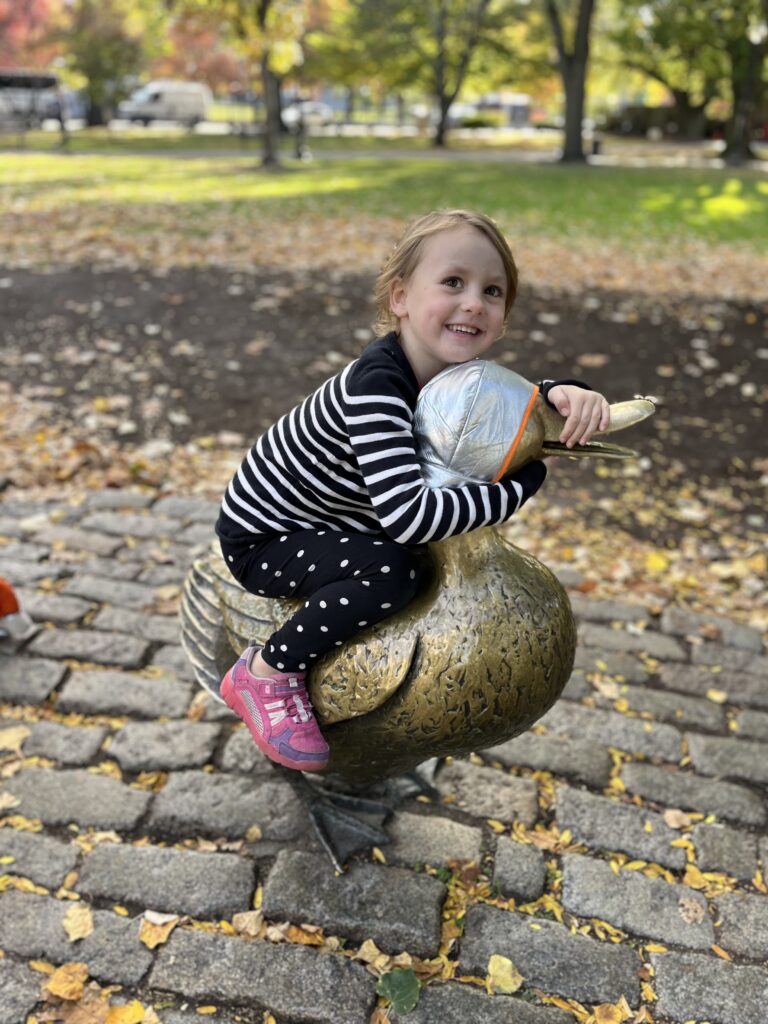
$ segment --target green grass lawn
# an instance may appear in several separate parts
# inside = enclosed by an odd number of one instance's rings
[[[413,157],[318,158],[306,164],[287,159],[283,171],[266,173],[257,168],[256,155],[161,156],[0,153],[0,209],[17,213],[81,209],[105,217],[155,207],[172,208],[179,233],[205,231],[207,217],[230,210],[238,219],[279,221],[305,216],[354,217],[358,215],[406,217],[440,206],[474,206],[494,215],[511,234],[530,233],[565,238],[669,244],[691,238],[714,242],[745,242],[764,252],[768,246],[768,177],[758,171],[590,167],[474,162],[470,159],[434,160],[414,153]]]

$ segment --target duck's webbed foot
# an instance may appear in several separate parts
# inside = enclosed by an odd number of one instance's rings
[[[438,796],[433,784],[438,758],[433,758],[404,775],[365,787],[346,786],[337,778],[305,775],[273,764],[273,768],[283,774],[304,800],[310,821],[322,847],[336,870],[342,872],[348,859],[357,853],[369,853],[375,847],[387,844],[390,840],[382,825],[402,801],[419,795]]]

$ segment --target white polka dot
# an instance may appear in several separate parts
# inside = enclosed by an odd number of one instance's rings
[[[322,531],[318,532],[317,536],[322,536],[324,535],[326,531]]]
[[[383,603],[381,606],[382,609],[387,609],[391,608],[391,603]]]
[[[249,550],[250,548],[251,550],[256,546],[253,544],[249,546]]]
[[[296,630],[297,628],[297,632],[303,632],[303,626],[301,625],[297,625]]]
[[[343,641],[336,641],[335,644],[335,646],[341,646],[342,642]]]
[[[310,658],[316,658],[317,656],[317,654],[315,653],[310,653]]]
[[[287,645],[280,645],[280,650],[284,652],[288,651],[287,650]]]
[[[257,592],[261,595],[263,595],[265,590],[261,589]]]
[[[301,670],[305,669],[306,667],[306,663],[300,663],[299,668]]]
[[[341,560],[340,567],[345,567],[349,564],[349,560],[348,559],[346,559],[342,561]]]
[[[281,577],[282,573],[280,570],[276,570],[274,575],[276,576],[274,577]]]
[[[304,555],[304,551],[303,549],[297,552],[297,557],[301,557]]]
[[[381,546],[383,543],[384,542],[376,541],[374,542],[374,546]]]
[[[370,581],[367,581],[363,580],[365,581],[361,581],[362,585],[368,587],[370,586]]]
[[[340,543],[344,543],[348,542],[349,538],[345,537],[343,538],[341,538]]]
[[[232,555],[230,555],[229,554],[228,559],[229,562],[233,562],[234,559]]]
[[[292,587],[295,587],[296,585],[296,581],[290,581],[289,585]]]
[[[261,568],[264,570],[268,569],[268,563],[264,562],[261,564]]]
[[[280,542],[284,542],[287,538],[287,535],[284,535],[280,537]]]
[[[353,574],[355,576],[361,575],[360,574],[360,570],[356,570]]]
[[[410,573],[410,579],[414,579],[416,574],[415,570],[411,570]]]
[[[308,608],[311,602],[307,601],[304,606],[306,608]]]
[[[340,600],[340,604],[344,605],[348,605],[349,603],[348,599],[344,598],[341,598]]]
[[[279,662],[278,661],[277,666],[279,669],[283,669],[284,668],[284,664]]]
[[[322,600],[320,600],[319,605],[321,608],[325,608],[328,606],[327,605],[326,601]]]
[[[321,631],[327,633],[328,631],[328,627],[321,625],[320,628]]]
[[[309,570],[307,571],[314,571],[317,565],[313,564],[309,566]]]
[[[389,573],[390,571],[390,567],[388,566],[382,566],[381,571],[383,573]]]
[[[360,621],[359,623],[358,621],[358,626],[362,627],[367,625],[367,621]]]
[[[270,645],[270,651],[273,652],[275,651],[274,645]]]

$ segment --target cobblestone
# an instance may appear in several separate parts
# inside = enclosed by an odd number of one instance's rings
[[[85,629],[66,630],[58,629],[44,630],[33,640],[28,649],[33,654],[59,659],[69,658],[104,665],[118,666],[128,669],[141,667],[145,660],[149,649],[148,642],[128,635]]]
[[[296,1019],[312,1024],[361,1024],[369,1019],[375,1002],[375,979],[361,966],[342,956],[320,954],[306,947],[289,945],[276,945],[263,941],[248,942],[238,939],[177,928],[168,942],[161,948],[149,980],[154,990],[177,992],[189,999],[228,1002],[243,1006],[268,1009],[279,1018]],[[311,978],[311,984],[296,984],[299,978]]]
[[[34,540],[50,545],[61,546],[71,550],[81,550],[108,557],[114,555],[123,545],[122,540],[116,537],[74,527],[58,526],[50,526],[34,533]]]
[[[231,854],[205,853],[155,847],[137,847],[126,844],[103,844],[85,858],[77,884],[78,892],[97,898],[112,899],[137,905],[141,908],[191,915],[196,918],[226,918],[250,908],[255,885],[255,870],[252,862]]]
[[[56,770],[45,768],[27,768],[5,783],[6,790],[21,801],[17,811],[29,818],[41,820],[46,825],[56,826],[74,823],[82,827],[90,826],[101,829],[132,829],[143,816],[151,799],[150,794],[131,788],[112,778],[79,769]]]
[[[674,661],[687,661],[687,651],[677,640],[654,631],[640,631],[636,633],[589,623],[583,623],[578,630],[579,641],[588,647],[598,647],[606,651],[613,651],[643,653],[655,658]]]
[[[25,965],[0,959],[0,1018],[7,1024],[23,1024],[40,997],[41,982],[40,975]]]
[[[144,539],[154,539],[160,537],[174,537],[178,534],[181,524],[179,520],[147,514],[135,514],[124,512],[103,511],[89,514],[81,523],[84,530],[91,530],[121,537],[128,536]]]
[[[638,603],[633,603],[617,600],[609,600],[591,599],[577,593],[572,593],[569,597],[573,612],[577,619],[600,623],[624,622],[641,623],[648,623],[652,621],[652,617],[647,607]]]
[[[618,696],[609,698],[599,693],[594,694],[596,706],[607,707],[615,706],[614,700],[625,702],[629,711],[649,715],[658,721],[671,723],[683,727],[716,731],[725,728],[725,713],[723,707],[711,701],[662,691],[621,684],[618,688]]]
[[[507,821],[517,818],[527,825],[532,825],[538,814],[536,781],[501,775],[495,770],[456,760],[442,769],[438,775],[437,787],[444,800],[447,796],[452,804],[475,817],[486,818],[495,818]]]
[[[696,769],[703,774],[738,779],[760,784],[768,784],[768,745],[745,740],[689,734],[687,737],[691,758]]]
[[[563,856],[563,905],[568,911],[580,917],[601,919],[631,933],[695,949],[705,949],[715,942],[713,927],[708,915],[706,899],[686,886],[671,885],[663,880],[648,878],[636,871],[622,871],[617,878],[609,864],[589,857],[571,854]]]
[[[700,696],[706,696],[707,692],[713,689],[727,694],[729,701],[736,704],[768,709],[768,689],[765,685],[765,677],[730,671],[714,672],[701,666],[677,666],[663,665],[659,678],[661,685],[669,689]]]
[[[560,786],[556,792],[556,821],[561,831],[568,829],[576,841],[594,849],[625,852],[633,857],[661,864],[674,870],[683,869],[686,861],[684,850],[670,846],[673,840],[679,839],[679,834],[665,824],[661,815],[603,797]]]
[[[705,779],[688,772],[667,770],[650,765],[634,763],[626,765],[620,775],[629,791],[666,806],[710,814],[743,824],[759,826],[765,824],[768,819],[763,802],[758,795],[741,785]]]
[[[583,646],[577,646],[574,667],[588,673],[598,672],[613,677],[636,683],[644,683],[650,678],[650,674],[639,659],[631,654]]]
[[[131,772],[156,769],[169,770],[184,768],[200,767],[210,760],[221,728],[212,724],[201,724],[183,721],[135,723],[128,724],[117,732],[109,748],[109,753],[123,769]]]
[[[26,756],[40,755],[66,765],[86,765],[95,757],[108,733],[107,727],[82,725],[68,726],[53,722],[40,721],[30,726],[31,735],[24,742],[23,749]]]
[[[39,562],[48,557],[50,553],[50,547],[46,545],[34,543],[26,539],[25,541],[17,543],[13,542],[0,545],[0,557],[4,560],[19,560],[25,562]]]
[[[344,875],[338,876],[326,857],[297,851],[281,851],[265,883],[262,904],[262,912],[270,920],[321,925],[328,934],[341,935],[361,943],[371,937],[382,951],[395,953],[405,950],[422,958],[437,955],[441,930],[441,907],[446,894],[445,886],[432,876],[415,874],[405,869],[371,864],[353,864]]]
[[[735,715],[733,721],[736,735],[751,738],[768,741],[768,713],[751,710],[744,710]]]
[[[0,895],[0,948],[27,958],[44,958],[58,965],[75,959],[88,965],[90,975],[100,981],[128,985],[137,984],[147,971],[152,961],[152,953],[138,940],[139,920],[130,920],[107,911],[93,910],[94,933],[72,945],[63,927],[63,920],[72,903],[27,893],[8,891]]]
[[[193,668],[183,649],[180,645],[167,645],[160,648],[152,659],[152,664],[155,668],[166,670],[173,673],[180,678],[193,682],[196,681]]]
[[[716,667],[722,670],[735,671],[741,671],[765,678],[768,673],[768,658],[737,647],[729,647],[714,643],[706,643],[692,647],[691,660],[694,665],[703,665]]]
[[[574,701],[579,701],[586,697],[590,696],[593,692],[591,683],[587,680],[583,671],[577,669],[572,672],[566,685],[561,694],[562,699]]]
[[[682,1021],[692,1020],[710,1020],[715,1024],[765,1024],[765,1008],[768,1003],[768,973],[758,967],[738,966],[712,956],[681,953],[663,954],[652,954],[651,963],[655,970],[655,987],[658,997],[657,1009],[660,1015]]]
[[[391,842],[386,851],[387,860],[407,864],[425,864],[439,866],[452,859],[479,862],[482,848],[482,834],[481,829],[460,824],[439,816],[398,813],[386,826]]]
[[[682,734],[672,726],[635,718],[629,718],[620,713],[561,702],[553,707],[538,723],[552,733],[572,738],[588,739],[601,746],[611,746],[625,751],[676,762],[682,757]]]
[[[57,706],[61,710],[96,715],[100,714],[179,717],[185,714],[193,695],[193,688],[190,684],[177,681],[167,676],[152,677],[124,672],[89,669],[74,671],[62,688]]]
[[[548,771],[556,775],[570,776],[589,785],[600,788],[608,784],[612,762],[608,750],[588,740],[558,738],[529,732],[500,745],[485,750],[481,753],[488,759],[498,761],[508,767],[523,766],[538,770]]]
[[[721,923],[717,931],[717,941],[725,950],[752,960],[765,961],[768,957],[768,896],[734,892],[722,895],[715,900],[715,907]]]
[[[22,606],[32,619],[39,622],[49,622],[55,625],[70,625],[80,623],[86,614],[92,610],[93,606],[91,602],[73,597],[64,597],[57,594],[41,594],[28,589],[19,589],[18,594]]]
[[[703,871],[723,872],[742,881],[751,881],[755,876],[757,869],[758,844],[755,836],[721,825],[698,824],[693,828],[691,836],[696,852],[696,864]]]
[[[97,602],[103,602],[113,606],[135,609],[142,609],[151,606],[155,598],[155,588],[132,581],[122,581],[87,575],[79,575],[74,579],[67,581],[61,592],[66,596],[74,596]],[[118,632],[126,632],[125,628]]]
[[[93,576],[125,581],[131,581],[137,579],[143,563],[127,559],[109,558],[91,558],[81,563],[78,567],[79,572]]]
[[[225,771],[273,777],[274,773],[271,762],[261,752],[254,742],[246,727],[242,726],[235,729],[227,741],[219,760],[220,767]],[[232,712],[225,707],[226,717],[234,717]]]
[[[220,506],[220,502],[199,498],[189,498],[173,496],[161,499],[154,504],[152,510],[153,514],[188,521],[199,522],[213,525],[218,517]]]
[[[157,797],[150,818],[150,829],[154,832],[168,831],[175,835],[192,836],[199,834],[240,838],[254,825],[260,826],[264,839],[287,840],[296,839],[308,826],[305,807],[297,798],[289,783],[281,781],[264,781],[256,788],[248,776],[229,777],[196,771],[185,771],[173,774]]]
[[[761,635],[758,631],[720,615],[696,613],[677,606],[669,606],[663,610],[661,618],[661,627],[664,633],[679,636],[702,634],[703,636],[722,641],[725,645],[742,648],[761,654],[763,647]],[[711,637],[713,630],[716,635]]]
[[[49,562],[39,563],[31,560],[25,561],[18,559],[3,558],[0,552],[0,574],[14,586],[24,586],[47,579],[56,580],[72,575],[72,567],[66,564]]]
[[[166,644],[178,643],[180,629],[178,619],[170,616],[147,614],[141,614],[121,608],[113,608],[105,607],[100,610],[91,623],[91,628],[108,631],[125,632],[149,641]]]
[[[85,497],[84,506],[88,509],[108,509],[145,508],[149,506],[156,500],[154,494],[122,489],[109,489],[105,490],[88,492]]]
[[[390,1011],[391,1024],[572,1024],[573,1017],[553,1007],[531,1005],[521,999],[496,995],[490,1001],[484,993],[468,986],[450,983],[432,984],[422,989],[417,1007],[406,1015],[400,1016]]]
[[[491,955],[500,955],[510,958],[525,980],[526,987],[535,986],[547,992],[591,1003],[616,1002],[624,995],[631,1007],[638,1006],[639,982],[636,972],[642,967],[638,955],[628,947],[594,940],[585,936],[572,934],[557,923],[491,907],[477,905],[470,907],[466,914],[464,936],[460,943],[461,973],[485,977]]]
[[[76,865],[79,851],[75,846],[50,837],[29,832],[18,831],[10,827],[2,827],[0,831],[0,857],[13,857],[13,861],[2,865],[3,872],[28,878],[36,884],[51,888],[61,885],[65,877]]]
[[[493,882],[505,895],[514,897],[524,902],[536,900],[544,891],[546,878],[546,865],[542,852],[534,847],[514,841],[506,836],[500,836],[498,840],[494,865]]]
[[[215,537],[213,520],[209,523],[193,523],[180,532],[177,539],[180,543],[192,545],[202,545],[209,544]]]
[[[46,699],[59,684],[67,672],[66,666],[52,660],[40,658],[16,657],[0,657],[0,700],[21,704],[32,703],[40,703]]]

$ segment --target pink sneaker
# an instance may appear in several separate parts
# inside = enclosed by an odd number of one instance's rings
[[[255,677],[248,668],[253,655],[260,649],[249,647],[222,679],[220,693],[227,705],[246,723],[257,746],[270,759],[286,767],[303,771],[320,771],[328,765],[329,748],[320,731],[305,686],[306,673],[284,673],[271,677]]]

